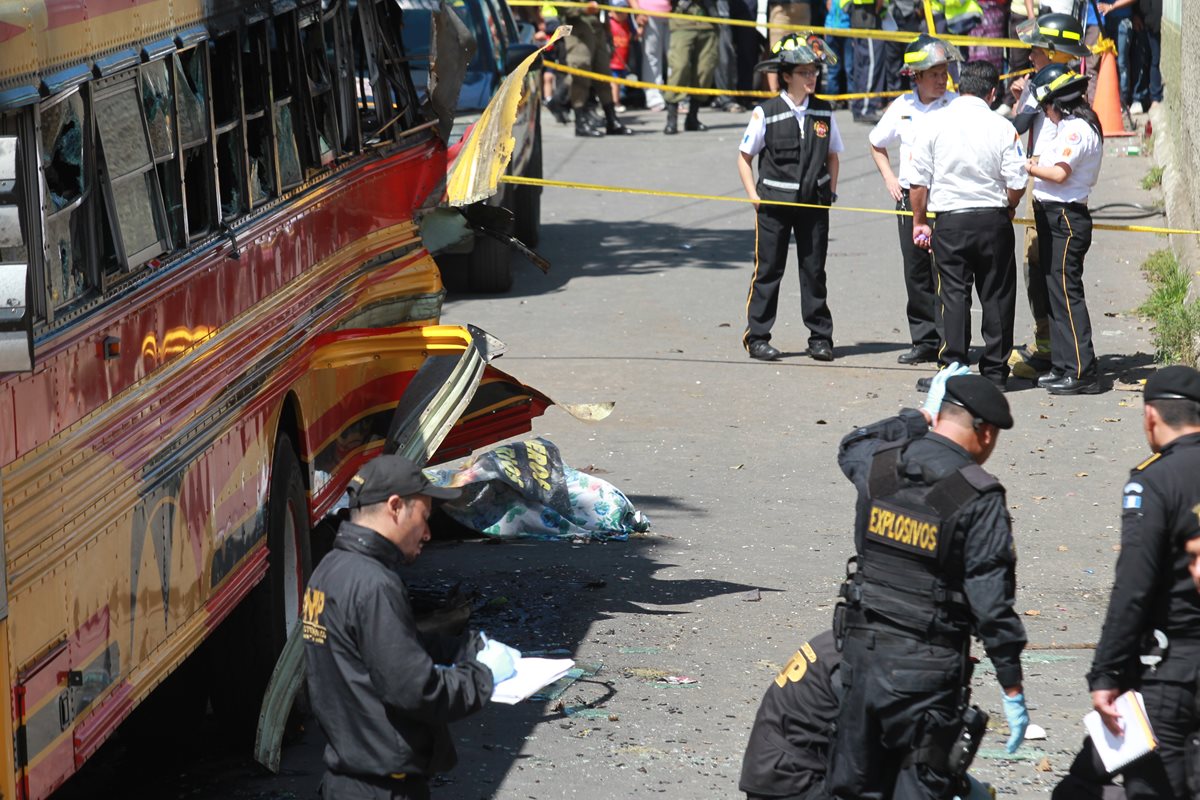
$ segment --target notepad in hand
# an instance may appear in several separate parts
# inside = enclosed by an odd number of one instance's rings
[[[1156,749],[1158,745],[1149,721],[1141,693],[1128,691],[1118,697],[1115,703],[1124,730],[1122,736],[1115,736],[1104,724],[1098,711],[1089,712],[1082,720],[1108,773],[1115,773]]]
[[[575,665],[572,659],[551,659],[531,657],[518,657],[514,662],[516,672],[512,677],[495,685],[491,699],[495,703],[513,704],[523,701],[547,685],[563,677]]]

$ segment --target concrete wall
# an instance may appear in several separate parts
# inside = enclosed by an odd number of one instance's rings
[[[1200,1],[1167,0],[1164,6],[1161,66],[1165,88],[1165,109],[1151,116],[1159,130],[1154,137],[1155,159],[1164,168],[1163,185],[1171,228],[1200,229],[1200,101]],[[1192,272],[1200,268],[1200,236],[1173,236],[1171,243],[1182,264]]]

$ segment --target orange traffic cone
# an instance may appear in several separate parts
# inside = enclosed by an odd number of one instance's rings
[[[1126,131],[1124,127],[1115,54],[1111,50],[1103,53],[1098,74],[1098,82],[1093,105],[1093,109],[1099,118],[1105,138],[1135,136],[1137,131]]]

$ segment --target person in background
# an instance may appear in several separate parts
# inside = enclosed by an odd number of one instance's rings
[[[1144,110],[1140,102],[1134,105],[1134,93],[1141,40],[1144,34],[1140,19],[1135,20],[1134,14],[1138,0],[1113,0],[1113,2],[1098,2],[1097,7],[1102,16],[1102,24],[1106,38],[1116,41],[1120,98],[1123,106],[1129,109],[1131,114],[1139,114]]]
[[[830,35],[825,38],[828,49],[834,57],[826,68],[825,91],[831,94],[845,94],[853,92],[853,49],[852,42],[848,37]],[[824,27],[836,29],[849,29],[849,14],[846,6],[838,0],[826,0],[826,14]],[[848,101],[841,100],[834,103],[835,108],[848,108]],[[773,85],[771,90],[778,90]],[[769,83],[772,76],[768,75]]]
[[[572,35],[566,38],[566,63],[574,68],[602,74],[608,74],[611,57],[607,29],[598,2],[590,0],[584,8],[564,8],[561,13],[565,23],[572,25]],[[623,124],[617,116],[609,89],[603,85],[593,86],[594,80],[572,75],[569,92],[570,102],[575,118],[575,135],[582,137],[601,137],[605,135],[630,135],[634,132]],[[594,124],[588,112],[587,107],[593,88],[597,91],[604,116],[603,127]],[[635,0],[630,0],[630,6],[637,8]]]
[[[1038,7],[1034,0],[1011,0],[1008,33],[1009,38],[1018,38],[1017,32],[1019,27],[1028,20],[1035,19],[1038,11]],[[1024,48],[1013,48],[1008,50],[1007,66],[1010,72],[1018,72],[1030,68],[1029,51]],[[1001,108],[1002,113],[1008,114],[1007,100]],[[1020,89],[1011,92],[1015,97],[1020,94]],[[1010,89],[1016,78],[1013,78],[1009,80]]]
[[[712,109],[735,113],[744,113],[745,109],[738,100],[740,92],[753,90],[754,67],[759,58],[760,36],[756,28],[747,26],[719,25],[718,65],[715,76],[716,88],[728,92],[715,98],[712,104]],[[753,22],[756,16],[755,0],[717,0],[718,16],[734,20]]]
[[[1163,0],[1139,0],[1138,8],[1143,28],[1142,43],[1144,47],[1141,60],[1140,77],[1136,85],[1141,89],[1135,92],[1134,102],[1141,105],[1147,113],[1154,104],[1164,102],[1163,86],[1160,66],[1161,52],[1161,26],[1163,10]]]
[[[682,18],[670,18],[671,43],[668,58],[668,84],[681,87],[712,88],[714,73],[718,65],[719,36],[716,23]],[[715,0],[672,0],[672,11],[681,15],[711,18],[717,16]],[[663,133],[672,136],[678,133],[678,106],[685,96],[677,91],[668,91],[663,93],[666,102],[667,118]],[[703,97],[694,94],[689,100],[684,131],[706,132],[707,128],[697,117]]]
[[[982,13],[982,18],[969,32],[969,36],[985,38],[1003,38],[1007,35],[1009,19],[1011,9],[1009,0],[978,0]],[[986,60],[993,64],[1000,73],[1005,70],[1005,48],[972,45],[969,51],[970,60]]]
[[[858,36],[851,41],[854,55],[854,84],[853,93],[880,93],[886,89],[886,49],[883,40]],[[850,28],[867,31],[877,31],[882,29],[881,13],[885,0],[835,0],[849,8]],[[852,100],[850,105],[854,121],[872,125],[879,121],[882,101],[878,96]]]
[[[873,160],[898,211],[911,211],[909,178],[903,167],[910,161],[915,127],[923,116],[946,106],[959,95],[947,90],[949,63],[963,60],[956,47],[923,33],[906,48],[903,57],[905,71],[911,73],[914,90],[899,97],[889,105],[881,120],[871,131],[869,137]],[[902,365],[936,361],[941,338],[936,311],[937,296],[934,269],[931,254],[913,243],[912,216],[897,215],[907,299],[906,308],[912,348],[897,359]],[[899,146],[899,177],[893,172],[888,148]]]
[[[644,15],[638,18],[641,29],[640,43],[642,50],[641,77],[643,81],[660,84],[666,83],[668,50],[670,35],[668,18]],[[647,110],[655,112],[665,110],[665,102],[660,89],[649,88],[644,91]],[[671,12],[671,0],[639,0],[639,9],[657,12]]]
[[[747,326],[742,341],[752,359],[774,361],[783,355],[770,342],[791,237],[795,238],[799,266],[802,312],[810,336],[806,353],[816,361],[833,361],[832,317],[827,302],[826,256],[828,247],[829,205],[836,202],[840,152],[845,149],[830,104],[814,96],[822,64],[831,58],[824,49],[824,40],[814,35],[805,38],[792,34],[776,43],[774,56],[760,64],[759,69],[775,69],[786,90],[755,108],[739,147],[738,172],[748,198],[754,202],[756,211],[755,266],[747,301]],[[827,206],[814,208],[760,204],[760,199]],[[759,179],[755,183],[753,161],[758,156]]]
[[[1050,302],[1052,370],[1038,381],[1038,386],[1055,395],[1097,393],[1100,388],[1083,280],[1084,260],[1092,240],[1092,218],[1086,202],[1098,179],[1103,157],[1103,135],[1099,120],[1086,101],[1087,78],[1058,63],[1042,68],[1033,79],[1033,94],[1045,113],[1047,123],[1056,127],[1047,147],[1029,160],[1028,173],[1034,178],[1033,197],[1039,249],[1039,265]]]
[[[611,13],[607,15],[610,39],[612,43],[609,67],[610,73],[613,77],[622,78],[628,77],[631,48],[636,41],[634,30],[634,16],[630,14]],[[623,86],[614,82],[608,85],[615,112],[624,112],[626,108],[622,101]],[[629,7],[629,0],[609,0],[614,6]]]

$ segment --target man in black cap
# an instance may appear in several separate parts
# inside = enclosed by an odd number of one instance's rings
[[[427,521],[433,497],[447,499],[458,496],[459,490],[432,486],[415,463],[398,455],[383,455],[367,463],[348,485],[350,518],[340,526],[331,551],[317,566],[305,591],[302,622],[307,662],[307,684],[314,712],[328,740],[324,756],[327,771],[322,784],[323,798],[428,799],[428,777],[455,766],[456,757],[447,724],[481,709],[492,695],[494,683],[512,676],[514,650],[471,631],[460,637],[429,637],[418,632],[406,590],[397,571],[402,564],[414,562],[430,537]]]
[[[960,789],[964,764],[955,769],[947,757],[950,745],[959,737],[969,705],[971,635],[980,637],[994,665],[1010,727],[1009,753],[1019,746],[1029,721],[1024,702],[1020,656],[1027,638],[1015,608],[1015,549],[1002,484],[982,468],[996,446],[1000,430],[1013,427],[1007,400],[992,382],[953,363],[934,378],[923,410],[903,409],[900,414],[852,432],[840,443],[839,465],[858,490],[855,532],[856,553],[835,618],[835,634],[844,640],[841,672],[844,689],[828,783],[836,798],[951,798]]]
[[[1200,597],[1195,590],[1187,542],[1200,533],[1200,377],[1200,372],[1186,366],[1170,366],[1160,370],[1146,382],[1143,428],[1153,455],[1133,469],[1123,490],[1121,546],[1109,608],[1088,679],[1094,705],[1108,729],[1119,734],[1122,725],[1114,701],[1124,690],[1140,690],[1159,748],[1123,770],[1125,792],[1131,800],[1189,797],[1185,761],[1185,744],[1200,728],[1196,705],[1198,669],[1200,665]]]

